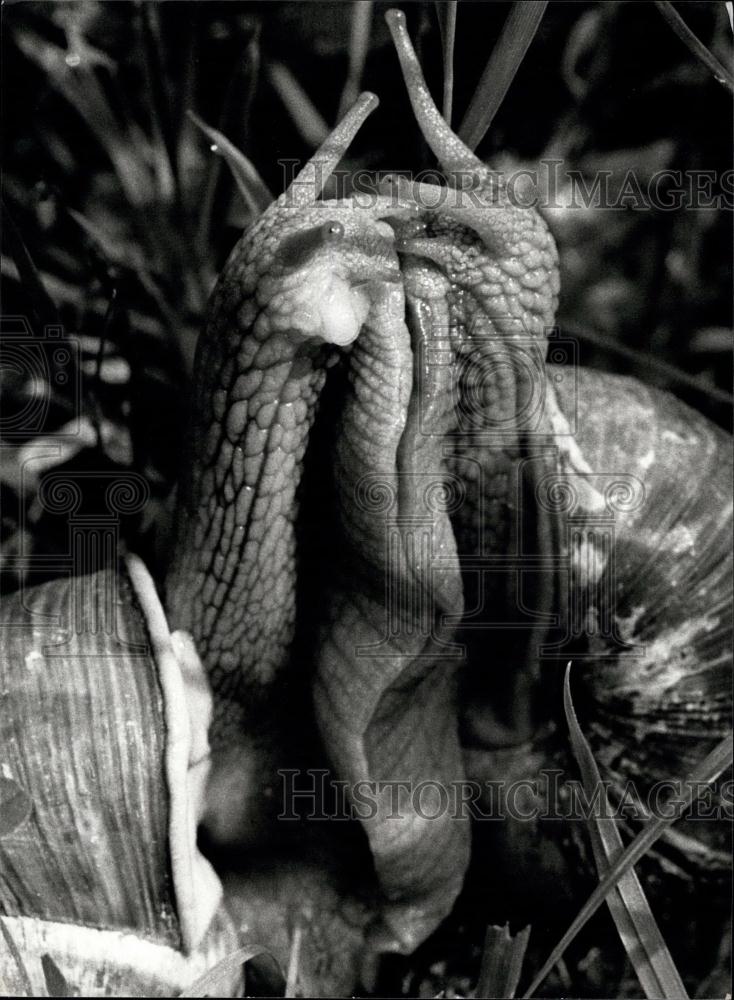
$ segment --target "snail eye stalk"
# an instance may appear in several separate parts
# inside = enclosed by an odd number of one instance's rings
[[[296,269],[307,265],[310,259],[321,249],[339,244],[344,238],[344,226],[336,220],[330,220],[322,224],[291,235],[285,239],[281,247],[280,258],[283,265],[287,268]]]

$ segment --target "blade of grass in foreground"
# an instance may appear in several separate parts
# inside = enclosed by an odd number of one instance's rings
[[[298,984],[300,956],[303,932],[303,927],[300,914],[296,921],[292,939],[285,988],[285,997],[289,998],[296,997]]]
[[[442,42],[443,56],[443,100],[442,113],[447,124],[451,125],[453,102],[454,76],[454,55],[456,24],[458,0],[436,0],[435,4],[437,13]]]
[[[305,142],[315,150],[325,140],[331,130],[301,84],[286,65],[276,60],[268,60],[263,64],[267,79],[288,112],[294,125]]]
[[[15,264],[20,280],[32,309],[39,334],[42,326],[60,323],[55,304],[47,291],[40,273],[16,223],[6,203],[2,200],[2,219],[11,256]]]
[[[638,350],[611,338],[607,334],[585,327],[577,326],[572,323],[564,323],[564,329],[566,333],[592,344],[604,352],[626,358],[647,371],[653,371],[674,385],[686,386],[700,393],[711,400],[730,406],[734,405],[734,395],[715,386],[705,383],[700,377],[691,375],[675,365],[664,361],[651,353]]]
[[[613,863],[608,873],[594,890],[532,982],[524,995],[524,1000],[531,997],[544,980],[559,958],[614,888],[623,874],[639,861],[671,825],[684,814],[691,805],[702,793],[704,787],[713,783],[734,760],[734,740],[729,733],[693,771],[683,783],[684,793],[678,798],[672,796],[666,803],[661,815],[651,818],[636,837]]]
[[[178,995],[182,998],[188,998],[214,996],[229,996],[232,982],[246,963],[252,959],[260,957],[266,958],[274,970],[274,982],[280,994],[284,990],[285,981],[277,961],[270,951],[262,946],[253,944],[239,949],[222,959],[184,991]]]
[[[663,998],[667,1000],[687,1000],[688,995],[652,913],[636,872],[631,867],[620,879],[615,889],[606,899],[620,937],[648,1000]],[[594,802],[597,789],[601,790],[600,815],[589,815],[588,820],[589,833],[596,865],[601,879],[609,870],[612,863],[623,851],[623,844],[616,821],[608,812],[609,805],[598,768],[590,747],[581,730],[571,699],[569,662],[565,673],[563,694],[565,715],[569,730],[571,744],[582,778],[587,801]]]
[[[204,123],[193,111],[189,110],[186,114],[212,143],[212,151],[220,154],[226,161],[249,210],[257,217],[272,203],[273,197],[251,161],[220,132]]]
[[[734,76],[698,38],[668,0],[655,0],[655,4],[663,17],[675,33],[689,49],[711,72],[717,81],[734,94]]]
[[[361,88],[361,81],[370,39],[373,10],[373,0],[355,0],[352,4],[350,35],[348,50],[348,67],[347,78],[340,98],[337,121],[341,120],[358,98]]]
[[[49,953],[41,955],[41,963],[47,992],[49,997],[73,997],[78,993],[67,982],[60,969]]]
[[[29,978],[25,964],[18,948],[13,938],[5,924],[3,916],[0,914],[0,934],[3,938],[6,947],[16,965],[21,982],[26,995],[29,997],[34,997],[34,990]]]
[[[485,135],[514,78],[541,21],[547,5],[547,0],[521,0],[514,3],[508,15],[499,38],[494,47],[468,109],[459,129],[459,137],[474,151]]]
[[[486,933],[479,979],[475,993],[476,998],[504,997],[510,1000],[514,997],[520,977],[531,928],[527,926],[515,936],[510,935],[508,925],[502,927],[489,926]]]

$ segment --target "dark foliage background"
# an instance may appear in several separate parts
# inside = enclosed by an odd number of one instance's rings
[[[38,488],[49,470],[135,470],[148,481],[151,501],[122,525],[127,542],[153,566],[165,565],[171,493],[175,484],[195,341],[215,276],[252,214],[222,161],[184,112],[190,108],[245,152],[273,194],[284,188],[279,159],[306,158],[336,121],[348,76],[352,3],[190,2],[145,3],[80,1],[7,3],[3,6],[2,73],[3,183],[2,314],[5,333],[17,332],[23,316],[37,339],[47,325],[60,325],[79,347],[59,379],[53,361],[41,386],[21,366],[3,371],[3,419],[20,412],[35,393],[51,401],[40,427],[2,442],[2,587],[14,590],[26,572],[27,556],[61,552],[67,542],[59,521],[39,503]],[[479,154],[505,171],[551,157],[590,179],[606,169],[616,191],[630,169],[644,187],[657,170],[713,171],[713,191],[732,164],[731,96],[670,30],[653,3],[551,3]],[[586,210],[559,207],[547,214],[561,251],[562,289],[559,323],[563,333],[578,340],[581,364],[629,374],[671,390],[725,428],[731,420],[731,211],[724,208]],[[434,165],[415,125],[382,14],[389,5],[375,2],[361,86],[377,93],[382,102],[351,148],[346,169],[417,170]],[[462,119],[510,5],[462,1],[458,8],[454,125]],[[440,99],[442,75],[440,33],[433,3],[403,4],[430,86]],[[730,65],[732,32],[724,3],[678,4],[689,26],[723,63]],[[608,983],[601,965],[592,964],[584,981],[588,994],[603,995]],[[28,464],[27,443],[48,440],[49,460]],[[423,981],[425,989],[441,988],[443,973]],[[97,503],[92,486],[84,504]]]

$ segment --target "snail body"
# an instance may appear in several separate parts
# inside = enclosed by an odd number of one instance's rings
[[[389,20],[418,124],[448,177],[447,189],[398,180],[365,205],[358,198],[318,201],[318,191],[372,103],[365,97],[290,188],[241,239],[219,281],[200,348],[199,420],[210,432],[196,437],[191,480],[183,494],[179,556],[167,584],[169,609],[185,621],[198,594],[204,599],[194,635],[236,728],[257,728],[251,714],[271,720],[284,708],[279,694],[304,677],[312,689],[317,727],[336,777],[352,788],[382,782],[375,810],[363,819],[382,894],[382,915],[371,936],[377,949],[411,951],[446,915],[459,892],[469,856],[470,824],[441,810],[441,789],[490,767],[499,748],[532,746],[535,734],[563,724],[556,711],[559,667],[576,658],[591,738],[604,768],[635,760],[644,786],[701,758],[728,723],[726,526],[732,513],[726,490],[727,438],[670,397],[622,379],[545,367],[558,293],[557,255],[552,236],[536,211],[513,202],[499,178],[466,149],[441,118],[428,93],[399,12]],[[334,349],[347,346],[343,393],[334,422],[331,485],[324,488],[322,600],[311,606],[299,599],[298,488],[308,436]],[[327,286],[324,269],[359,297],[344,313],[345,287],[340,283],[335,314],[349,318],[336,334],[310,292]],[[306,657],[292,641],[305,605],[313,640]],[[643,738],[654,718],[661,740],[649,759]],[[422,803],[396,789],[404,781],[426,792]]]
[[[451,133],[428,95],[400,13],[388,15],[417,121],[450,182],[448,188],[399,182],[365,205],[358,198],[318,201],[319,190],[374,101],[365,96],[285,194],[243,235],[220,279],[200,346],[197,431],[190,479],[182,495],[181,540],[166,590],[173,621],[194,621],[193,633],[223,704],[220,733],[225,756],[243,730],[272,725],[298,672],[312,685],[317,729],[337,777],[351,786],[378,781],[388,786],[365,826],[383,897],[382,918],[372,937],[378,948],[411,951],[446,914],[460,889],[469,856],[469,823],[440,812],[440,788],[466,777],[465,762],[490,761],[499,746],[523,746],[550,721],[548,689],[561,661],[581,657],[596,746],[619,762],[635,743],[630,718],[639,718],[638,737],[654,713],[662,731],[657,770],[637,763],[651,781],[669,767],[677,774],[726,727],[725,609],[731,600],[725,573],[725,437],[667,396],[587,372],[572,395],[549,376],[544,360],[558,295],[557,255],[552,237],[537,211],[512,202],[500,180]],[[298,485],[308,438],[334,349],[348,346],[347,374],[334,436],[331,506],[321,544],[329,559],[306,662],[292,644],[299,614],[297,575]],[[705,455],[715,479],[707,506],[694,514],[695,478]],[[396,780],[427,788],[425,809],[408,798],[393,816]],[[666,562],[675,602],[652,576]],[[706,555],[695,576],[670,576],[702,553]],[[663,484],[690,469],[694,480],[672,491]],[[238,775],[237,755],[225,798],[232,799]],[[567,510],[558,501],[558,489],[577,498]],[[671,660],[652,668],[663,643]]]

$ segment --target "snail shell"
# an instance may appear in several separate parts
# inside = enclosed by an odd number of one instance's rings
[[[634,379],[580,369],[573,380],[563,377],[564,369],[547,366],[549,384],[559,376],[557,400],[566,433],[558,436],[552,467],[537,476],[529,504],[535,524],[546,520],[545,533],[557,570],[524,594],[529,606],[541,607],[541,593],[551,591],[561,628],[548,632],[535,685],[541,704],[535,739],[502,748],[496,746],[491,687],[476,669],[463,710],[466,773],[479,781],[537,780],[537,794],[530,804],[551,820],[505,824],[502,849],[539,876],[544,862],[537,845],[550,837],[567,861],[569,874],[593,870],[582,816],[558,823],[570,806],[569,782],[578,777],[568,746],[560,693],[560,670],[571,659],[574,705],[614,807],[624,804],[641,820],[660,807],[701,760],[730,732],[732,713],[731,674],[732,618],[731,486],[732,458],[730,437],[669,394],[645,386]],[[698,885],[706,884],[723,901],[731,874],[730,835],[720,784],[714,786],[708,808],[719,814],[707,821],[685,817],[668,830],[643,866],[671,891],[677,882]],[[561,772],[561,780],[549,786],[541,778],[549,769]],[[629,832],[635,825],[623,811],[622,824]]]
[[[196,848],[196,831],[208,761],[207,726],[211,713],[210,696],[191,639],[183,633],[170,634],[151,579],[139,559],[129,556],[126,566],[65,580],[55,580],[5,598],[0,606],[3,651],[0,674],[3,711],[0,790],[4,804],[0,833],[0,903],[5,929],[14,941],[35,994],[45,995],[42,956],[49,954],[69,984],[84,995],[168,995],[185,987],[236,943],[236,936],[220,906],[221,886],[213,870]],[[0,977],[6,989],[23,993],[25,978],[8,948],[1,949]]]
[[[578,663],[576,693],[586,732],[614,800],[621,801],[632,781],[645,801],[657,785],[664,799],[666,781],[684,780],[721,739],[731,732],[732,716],[732,452],[730,436],[670,395],[657,392],[632,379],[582,372],[577,401],[580,449],[594,469],[624,470],[615,502],[614,541],[606,567],[587,550],[586,559],[597,564],[598,580],[589,580],[580,564],[575,571],[574,589],[587,601],[591,593],[608,594],[609,635],[587,635],[588,657]],[[684,878],[701,875],[722,885],[731,875],[728,825],[724,809],[716,821],[685,818],[667,832],[656,855],[663,868]],[[712,806],[722,809],[721,784],[713,789]]]

